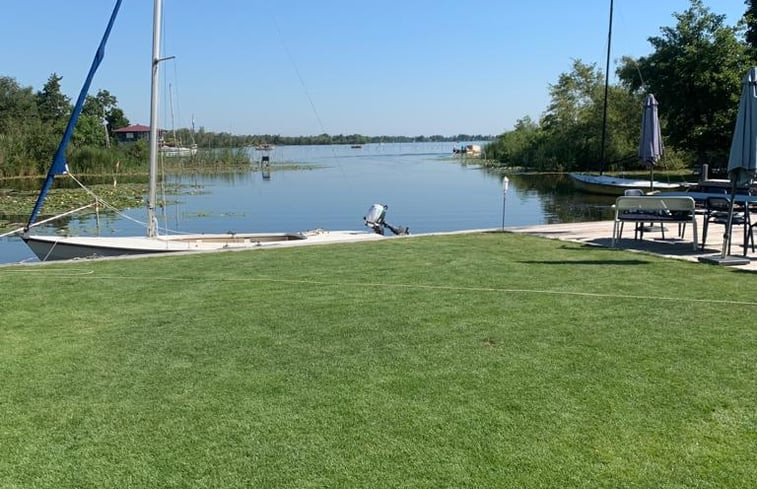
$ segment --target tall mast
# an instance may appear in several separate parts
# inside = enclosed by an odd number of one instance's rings
[[[604,93],[602,129],[601,137],[600,160],[600,175],[604,172],[605,157],[606,129],[607,121],[608,91],[611,50],[612,28],[613,6],[613,0],[610,0],[610,5],[609,22],[607,48]]]
[[[162,0],[154,0],[153,28],[153,35],[151,69],[151,94],[150,117],[149,174],[148,209],[148,227],[147,236],[150,238],[157,236],[157,222],[155,209],[157,188],[157,166],[158,144],[159,133],[158,128],[158,92],[160,53],[160,32],[162,8]]]

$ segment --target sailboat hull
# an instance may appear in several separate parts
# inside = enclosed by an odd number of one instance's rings
[[[38,235],[27,235],[21,237],[41,261],[66,260],[169,253],[252,249],[347,242],[383,239],[380,235],[368,232],[352,231],[330,231],[317,230],[301,233],[284,233],[212,234],[159,236],[155,238],[139,237],[69,237]]]
[[[646,192],[651,191],[672,191],[680,189],[680,185],[675,183],[669,183],[654,181],[650,184],[650,180],[638,179],[632,179],[602,175],[595,175],[576,173],[571,173],[570,176],[575,187],[580,190],[592,193],[608,195],[623,195],[626,190],[633,189],[640,189]]]
[[[190,147],[191,148],[184,147],[164,146],[159,149],[161,155],[165,157],[191,157],[196,155],[198,150],[195,144],[194,146]]]

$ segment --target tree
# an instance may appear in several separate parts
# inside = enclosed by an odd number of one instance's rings
[[[112,107],[106,115],[106,120],[108,124],[108,130],[112,133],[113,130],[125,127],[130,124],[129,119],[125,115],[122,109],[118,107]]]
[[[584,170],[610,169],[614,164],[623,162],[631,157],[634,134],[637,127],[628,122],[634,119],[628,115],[638,113],[634,110],[636,97],[617,87],[609,87],[608,94],[607,134],[604,151],[601,147],[604,97],[604,73],[593,64],[587,65],[576,59],[573,64],[573,72],[561,74],[556,85],[550,85],[551,102],[541,121],[541,126],[544,132],[542,157],[553,160],[553,167],[569,170],[578,168]],[[600,160],[604,152],[604,162]]]
[[[41,134],[35,95],[31,87],[21,87],[14,78],[0,76],[0,176],[11,176],[30,173],[34,173],[34,152],[40,148],[30,143],[30,139],[35,136]]]
[[[117,105],[117,98],[111,94],[108,90],[99,90],[95,96],[87,96],[82,112],[82,116],[86,116],[100,121],[100,125],[105,122],[108,128],[109,134],[115,129],[128,126],[129,122],[122,110]],[[92,125],[91,120],[88,125],[91,130]],[[100,139],[104,142],[104,138]]]
[[[690,8],[685,12],[675,13],[676,27],[661,27],[661,36],[648,38],[655,50],[652,54],[635,60],[626,57],[618,72],[623,84],[632,91],[644,90],[655,94],[659,104],[660,115],[666,122],[666,138],[670,144],[694,152],[700,163],[708,161],[718,164],[723,162],[727,156],[737,111],[741,80],[746,68],[750,64],[747,46],[738,40],[739,28],[726,26],[724,22],[725,16],[714,14],[704,7],[701,0],[691,0]]]
[[[752,0],[746,0],[747,10],[744,15],[744,18],[746,25],[745,41],[754,53],[757,52],[757,4]]]
[[[57,127],[65,124],[66,118],[70,115],[71,107],[69,98],[61,92],[60,82],[63,78],[54,73],[50,76],[41,91],[37,92],[37,105],[39,115],[43,122]]]
[[[106,147],[106,129],[103,124],[104,120],[94,115],[82,113],[79,117],[72,139],[72,145],[79,147],[85,146]]]
[[[608,86],[607,136],[605,142],[604,161],[600,161],[603,152],[601,147],[604,98],[604,74],[593,64],[586,64],[574,59],[572,72],[559,75],[557,83],[549,86],[551,101],[537,126],[528,116],[518,121],[514,129],[501,135],[485,149],[487,156],[503,163],[538,170],[562,171],[578,169],[583,170],[617,170],[625,168],[627,162],[634,160],[638,142],[641,112],[641,97],[617,86]]]
[[[15,79],[4,76],[0,76],[0,135],[6,135],[14,128],[24,124],[28,121],[37,117],[37,107],[35,97],[31,87],[21,88]]]

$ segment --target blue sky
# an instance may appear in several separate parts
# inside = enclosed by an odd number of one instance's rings
[[[164,64],[161,126],[170,127],[169,83],[176,127],[189,127],[193,115],[197,127],[240,134],[313,135],[317,134],[414,135],[499,134],[527,115],[537,120],[549,103],[548,86],[570,68],[574,58],[604,66],[609,0],[466,0],[347,1],[343,0],[215,0],[211,2],[164,0],[164,53],[177,59]],[[0,25],[0,73],[38,91],[53,71],[62,76],[63,92],[75,99],[116,0],[6,0]],[[149,85],[152,23],[152,0],[124,0],[103,62],[91,88],[110,90],[132,123],[149,124]],[[615,0],[612,59],[625,55],[637,57],[651,53],[648,37],[659,35],[661,26],[675,26],[674,13],[688,9],[689,0]],[[705,5],[734,25],[746,10],[743,0],[705,0]]]

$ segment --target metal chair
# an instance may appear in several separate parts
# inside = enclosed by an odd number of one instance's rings
[[[743,206],[735,202],[733,215],[731,219],[731,228],[729,231],[728,226],[730,207],[731,202],[729,197],[708,197],[705,202],[704,213],[704,218],[702,234],[702,244],[701,249],[705,248],[707,233],[710,224],[719,224],[725,227],[723,234],[730,237],[733,226],[744,226],[744,254],[746,250],[747,227],[751,231],[749,224],[749,219],[746,214]],[[728,253],[731,254],[731,241],[729,238],[729,246]]]
[[[750,204],[745,205],[745,213],[747,222],[746,225],[744,240],[744,255],[746,256],[748,243],[751,243],[751,249],[754,254],[755,248],[754,231],[757,226],[757,222],[751,222],[751,211]]]

